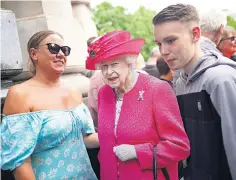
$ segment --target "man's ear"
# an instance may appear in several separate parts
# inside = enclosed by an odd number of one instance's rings
[[[222,23],[221,25],[216,32],[214,38],[214,42],[216,45],[217,47],[218,45],[219,44],[222,37],[224,26]]]
[[[192,31],[193,39],[194,42],[198,42],[201,36],[201,31],[199,26],[195,26],[197,27],[193,27]]]

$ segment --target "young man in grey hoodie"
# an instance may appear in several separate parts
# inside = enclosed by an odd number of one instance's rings
[[[177,81],[176,86],[176,92],[186,131],[189,137],[191,146],[191,154],[187,161],[187,167],[184,171],[185,176],[185,180],[236,180],[236,64],[224,57],[219,52],[210,50],[203,53],[198,42],[201,36],[201,31],[199,25],[199,16],[196,8],[190,5],[177,4],[168,6],[161,11],[153,18],[154,30],[154,37],[156,42],[160,49],[160,53],[171,69],[177,70],[181,69],[180,77]]]
[[[202,12],[200,17],[200,21],[201,37],[199,41],[201,49],[205,52],[210,50],[211,51],[216,51],[220,53],[222,53],[217,49],[217,45],[218,45],[222,37],[223,31],[227,23],[227,18],[226,14],[222,11],[217,9],[209,9],[209,10]],[[174,89],[175,91],[175,86],[176,82],[180,75],[180,70],[176,70],[175,72],[174,70],[174,77],[173,81]]]

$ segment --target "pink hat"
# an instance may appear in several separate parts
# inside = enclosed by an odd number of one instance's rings
[[[138,55],[140,52],[145,41],[144,39],[131,39],[130,34],[128,31],[121,30],[117,30],[106,34],[94,42],[90,44],[90,45],[88,49],[89,56],[87,57],[86,64],[86,69],[95,70],[95,64],[101,61],[102,60],[110,60],[118,56],[130,54]]]

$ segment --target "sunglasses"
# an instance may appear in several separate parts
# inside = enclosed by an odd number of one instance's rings
[[[220,40],[222,41],[227,40],[236,41],[236,37],[234,36],[230,37],[226,38]]]
[[[47,45],[49,51],[53,54],[58,54],[60,50],[64,53],[65,56],[69,56],[71,49],[69,46],[59,46],[58,44],[52,43],[48,43],[44,45]],[[43,44],[42,46],[44,46]]]

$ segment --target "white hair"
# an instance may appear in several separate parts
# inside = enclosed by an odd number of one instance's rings
[[[211,32],[215,32],[219,29],[221,25],[226,26],[227,22],[227,17],[225,13],[221,10],[212,9],[205,12],[202,12],[200,15],[200,27],[202,32],[206,32],[207,33]]]
[[[120,57],[117,59],[121,60],[123,60],[128,64],[126,65],[131,65],[132,70],[136,69],[136,63],[138,56],[139,55],[126,55],[122,56],[118,56]],[[102,62],[100,61],[101,62],[97,62],[95,65],[96,69],[100,70],[101,68]]]
[[[151,51],[151,55],[149,56],[154,57],[160,56],[160,54],[159,47],[154,47]]]

